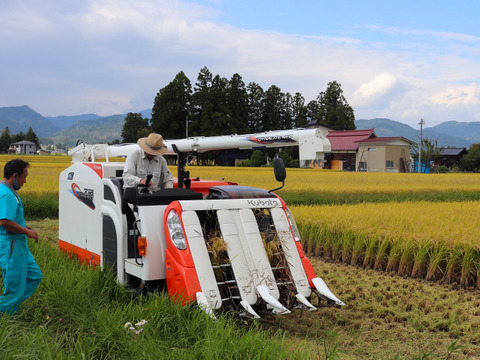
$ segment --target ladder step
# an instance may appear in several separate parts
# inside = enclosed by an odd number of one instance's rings
[[[237,282],[235,280],[227,280],[223,282],[217,282],[217,285],[234,284]]]
[[[212,268],[215,269],[221,268],[223,267],[227,268],[225,267],[231,267],[231,264],[223,264],[219,265],[212,265]]]

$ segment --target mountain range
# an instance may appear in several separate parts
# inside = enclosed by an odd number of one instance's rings
[[[80,139],[88,143],[103,143],[110,142],[116,139],[121,140],[121,132],[126,114],[121,114],[102,117],[95,114],[87,114],[71,116],[44,117],[25,105],[16,107],[0,107],[0,132],[8,126],[11,133],[15,134],[21,131],[26,133],[30,126],[39,137],[42,144],[67,144],[71,147]],[[439,147],[468,147],[474,143],[480,143],[480,122],[466,122],[448,121],[432,127],[424,127],[422,137],[437,141]],[[356,129],[375,129],[375,134],[380,137],[387,136],[401,136],[418,143],[420,139],[420,131],[400,122],[385,118],[377,118],[366,120],[355,120]],[[138,111],[145,118],[151,118],[151,110]]]

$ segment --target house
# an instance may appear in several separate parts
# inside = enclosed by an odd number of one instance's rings
[[[410,172],[411,163],[410,152],[410,147],[414,142],[402,137],[372,137],[358,141],[358,150],[356,160],[356,167],[357,171],[379,172]]]
[[[36,153],[36,147],[35,143],[29,141],[23,140],[18,142],[10,144],[8,151],[9,154],[19,154],[24,153],[22,154],[32,155]]]
[[[451,169],[455,166],[459,165],[460,160],[467,152],[466,148],[448,148],[441,151],[439,159],[436,160],[434,164],[436,166],[445,166],[449,169]]]
[[[333,131],[329,131],[326,137],[331,142],[331,153],[325,155],[325,168],[329,169],[351,171],[356,171],[357,167],[357,156],[359,145],[359,141],[377,137],[376,136],[373,129],[367,129],[363,130],[355,130]]]

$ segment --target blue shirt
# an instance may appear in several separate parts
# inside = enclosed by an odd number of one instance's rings
[[[5,219],[16,222],[18,224],[26,228],[26,221],[24,215],[24,211],[22,202],[20,198],[16,196],[13,192],[7,185],[0,183],[0,219]],[[0,226],[0,236],[2,237],[8,234],[6,229],[2,226]],[[17,238],[25,239],[27,237],[23,234],[15,234]]]

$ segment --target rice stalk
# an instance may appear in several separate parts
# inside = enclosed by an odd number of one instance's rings
[[[457,246],[450,251],[446,264],[444,276],[445,280],[449,282],[455,282],[460,280],[461,266],[462,260],[464,256],[464,247]]]
[[[412,277],[425,277],[426,273],[427,265],[429,260],[429,256],[431,249],[431,245],[427,242],[423,242],[418,245],[417,250],[414,254],[413,262],[413,266],[411,274]]]
[[[388,254],[391,244],[390,240],[384,239],[379,245],[375,258],[374,269],[377,270],[382,270],[386,267],[385,266],[387,260]]]
[[[436,280],[440,279],[443,275],[448,256],[448,249],[444,243],[441,243],[433,248],[430,254],[427,269],[426,276],[426,280]]]
[[[398,241],[393,243],[390,249],[387,259],[386,269],[384,269],[388,272],[397,272],[400,261],[402,252],[402,246],[401,242]]]
[[[350,263],[352,265],[357,265],[365,255],[367,243],[367,237],[362,234],[358,234],[355,238],[353,245],[352,253]]]
[[[417,244],[410,238],[403,246],[402,250],[399,264],[398,269],[398,275],[405,275],[410,273],[413,266],[414,261],[414,257],[417,249]]]
[[[463,286],[468,286],[475,283],[476,270],[475,263],[478,263],[479,255],[478,250],[471,247],[465,249],[464,255],[462,260],[461,269],[460,284]]]
[[[374,238],[368,238],[368,241],[366,245],[364,261],[363,262],[363,267],[366,268],[373,268],[379,243],[378,239]]]

